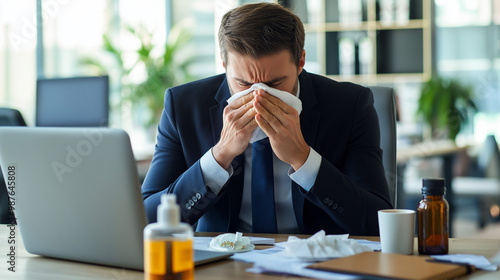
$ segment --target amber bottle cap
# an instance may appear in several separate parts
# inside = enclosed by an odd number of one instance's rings
[[[425,178],[423,179],[422,190],[422,194],[427,195],[444,195],[446,190],[445,187],[445,180],[442,178]]]

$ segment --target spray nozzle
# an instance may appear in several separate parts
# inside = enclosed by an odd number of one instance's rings
[[[180,211],[179,207],[176,202],[176,194],[161,194],[161,202],[157,210],[157,222],[165,226],[171,227],[172,226],[177,226],[180,222]]]
[[[176,205],[176,195],[174,194],[164,194],[162,195],[161,196],[161,204],[167,205],[168,204],[172,205]]]

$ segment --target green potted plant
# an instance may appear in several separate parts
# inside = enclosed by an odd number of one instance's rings
[[[432,138],[446,138],[455,141],[457,135],[469,120],[471,113],[477,112],[477,107],[474,98],[473,89],[469,86],[461,83],[455,79],[449,79],[435,76],[423,84],[421,90],[421,94],[418,103],[417,115],[421,117],[426,124],[430,127]]]
[[[125,29],[138,40],[139,46],[135,51],[135,59],[134,63],[125,64],[125,58],[126,52],[113,43],[108,35],[103,35],[104,50],[111,55],[119,71],[107,71],[100,61],[94,58],[85,58],[81,61],[84,65],[93,67],[98,74],[112,73],[117,78],[120,89],[122,101],[128,101],[134,106],[148,108],[148,116],[144,118],[144,126],[149,127],[156,125],[159,121],[163,107],[163,101],[165,90],[170,87],[192,80],[188,68],[192,61],[191,55],[182,52],[184,47],[191,37],[181,26],[174,26],[171,30],[164,46],[157,46],[153,45],[152,40],[153,34],[147,30],[142,26],[136,28],[129,26]],[[145,78],[140,82],[134,82],[130,75],[135,71],[141,71],[145,74]]]

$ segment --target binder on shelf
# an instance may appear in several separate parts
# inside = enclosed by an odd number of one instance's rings
[[[342,24],[351,25],[360,24],[363,18],[362,5],[362,0],[338,0],[339,22]]]
[[[373,61],[373,45],[371,40],[367,37],[361,37],[358,44],[359,46],[359,74],[363,75],[372,74],[371,72],[371,68]]]
[[[407,25],[409,22],[409,4],[410,6],[409,0],[397,0],[399,1],[395,1],[395,21],[397,25]]]
[[[389,26],[393,24],[402,25],[408,25],[410,17],[409,11],[410,7],[410,0],[380,0],[380,11],[379,9],[380,16],[380,20],[381,24],[385,26]]]
[[[339,39],[339,71],[340,75],[345,76],[351,76],[355,74],[356,60],[356,56],[355,43],[353,39],[348,37],[344,37]]]
[[[392,25],[394,21],[395,17],[394,13],[395,9],[395,4],[394,0],[381,0],[380,3],[380,11],[379,9],[380,17],[380,21],[382,25],[387,26]]]
[[[320,15],[322,11],[320,1],[314,0],[306,0],[308,1],[304,1],[306,7],[309,23],[320,23],[321,16]],[[303,1],[296,1],[300,3]]]

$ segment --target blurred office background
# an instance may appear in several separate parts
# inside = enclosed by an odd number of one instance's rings
[[[216,34],[221,16],[228,10],[244,3],[262,1],[216,0],[0,0],[0,107],[14,108],[20,111],[29,127],[37,125],[37,81],[63,78],[108,76],[109,114],[103,125],[125,129],[130,134],[136,154],[147,155],[153,151],[155,129],[164,91],[166,87],[223,72],[219,58]],[[453,164],[455,176],[496,177],[500,170],[488,174],[477,172],[477,159],[488,135],[500,138],[500,0],[282,0],[266,2],[278,2],[293,9],[302,18],[306,28],[306,70],[324,75],[337,80],[350,81],[366,85],[384,85],[393,87],[397,95],[398,117],[398,149],[434,138],[428,125],[416,113],[420,100],[423,85],[434,78],[452,79],[470,90],[478,111],[464,108],[469,121],[464,122],[458,135],[450,140],[458,145],[469,147],[454,155]],[[483,233],[498,224],[500,197],[494,188],[485,213],[478,209],[485,203],[480,195],[471,195],[472,199],[457,199],[457,213],[456,236],[465,236]],[[398,178],[407,188],[425,176],[442,176],[443,161],[440,157],[416,157],[406,163]],[[414,193],[398,201],[398,207],[415,208],[419,196]]]

